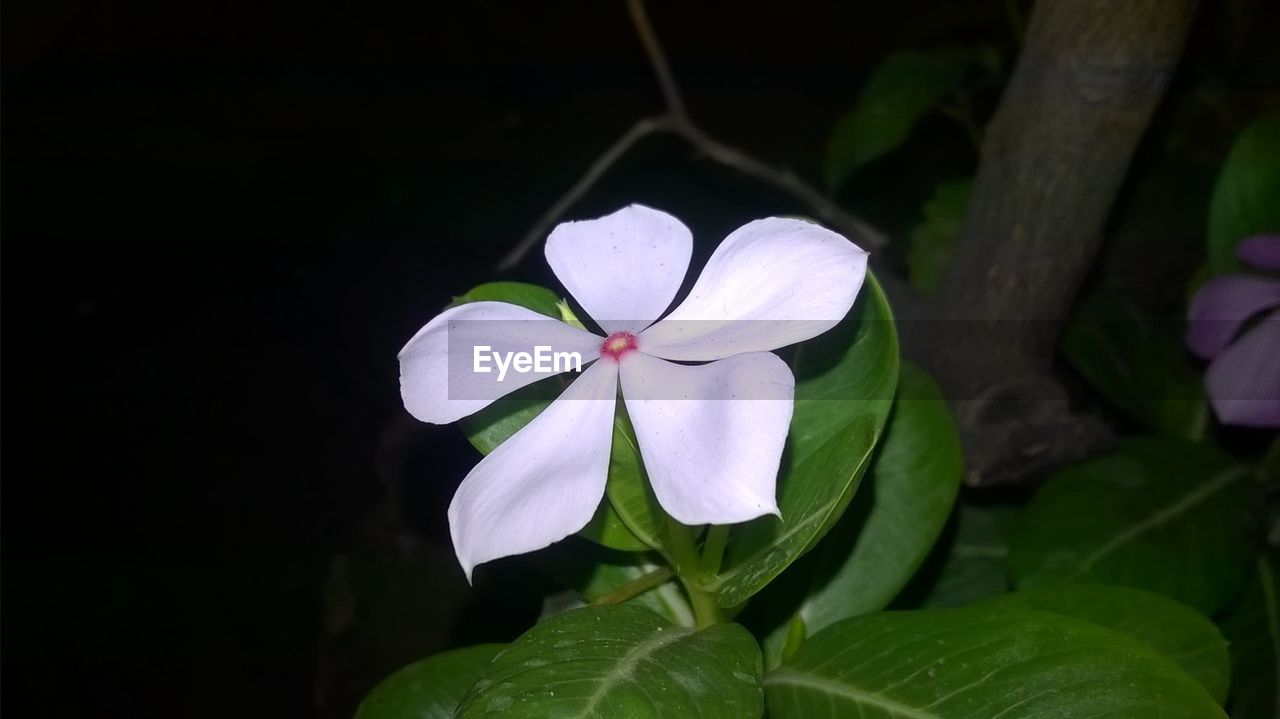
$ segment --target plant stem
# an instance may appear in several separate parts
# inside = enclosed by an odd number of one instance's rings
[[[701,590],[693,583],[681,576],[683,583],[690,600],[690,605],[694,614],[696,626],[701,629],[726,621],[727,617],[717,602],[715,593]]]
[[[666,526],[665,555],[678,576],[688,595],[695,619],[696,626],[704,628],[726,620],[724,613],[717,603],[715,592],[704,590],[706,576],[701,558],[696,548],[692,531],[686,526],[668,516]]]
[[[708,575],[714,575],[719,572],[729,534],[730,525],[710,525],[706,533],[700,565],[703,572]]]
[[[601,606],[615,604],[623,602],[661,585],[674,576],[673,571],[667,567],[660,567],[620,586],[614,590],[590,603],[590,606]]]
[[[674,571],[683,578],[687,579],[692,578],[699,573],[701,565],[700,558],[695,545],[692,530],[667,515],[664,547],[666,556]]]

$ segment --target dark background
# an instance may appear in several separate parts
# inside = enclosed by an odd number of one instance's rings
[[[346,716],[370,683],[400,664],[456,642],[510,638],[537,613],[541,579],[515,562],[480,571],[470,600],[448,544],[443,507],[476,457],[455,428],[418,426],[399,407],[395,353],[453,295],[495,277],[491,268],[595,156],[640,116],[660,110],[660,97],[621,2],[420,3],[409,7],[358,4],[25,1],[5,2],[3,22],[3,657],[5,709],[51,715],[90,711],[111,716]],[[1003,1],[794,2],[729,5],[654,2],[649,9],[696,119],[719,137],[815,179],[828,132],[874,64],[892,49],[989,41],[1009,59],[1017,47]],[[742,221],[805,208],[699,158],[678,140],[655,137],[633,152],[570,214],[593,217],[635,200],[670,210],[694,228],[701,257]],[[937,180],[971,174],[975,156],[954,123],[927,119],[905,155],[858,178],[841,199],[894,231],[901,230]],[[1232,26],[1234,15],[1220,6],[1204,9],[1189,51],[1205,68],[1223,67],[1260,33]],[[538,250],[510,278],[553,284]],[[1204,141],[1209,169],[1231,138],[1225,131]],[[1249,77],[1218,74],[1224,88],[1250,92]],[[1202,226],[1187,228],[1182,245],[1201,242]]]

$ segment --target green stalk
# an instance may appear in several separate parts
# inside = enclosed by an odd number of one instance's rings
[[[730,525],[710,525],[705,537],[700,565],[705,574],[714,576],[719,572],[728,538],[730,529]]]
[[[667,567],[660,567],[622,585],[605,595],[590,603],[590,606],[600,606],[621,603],[661,585],[674,576],[672,570]]]
[[[697,627],[702,628],[726,621],[726,617],[716,600],[716,592],[702,590],[706,583],[707,574],[704,569],[703,559],[697,551],[692,530],[668,516],[666,526],[666,539],[665,546],[667,559],[679,577],[689,598]]]

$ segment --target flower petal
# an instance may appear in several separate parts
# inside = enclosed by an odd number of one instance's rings
[[[1210,359],[1223,350],[1236,336],[1247,320],[1259,312],[1280,305],[1280,281],[1247,275],[1224,275],[1211,280],[1199,289],[1190,303],[1185,339],[1188,349],[1203,359]]]
[[[545,410],[480,461],[461,483],[447,513],[455,552],[470,582],[473,567],[483,562],[543,548],[583,528],[593,516],[604,494],[610,455],[617,385],[617,363],[602,360],[589,367]]]
[[[1280,234],[1262,234],[1247,238],[1238,243],[1236,247],[1237,256],[1245,263],[1262,269],[1275,270],[1280,270]]]
[[[1273,313],[1220,354],[1210,365],[1206,373],[1206,387],[1216,414],[1224,424],[1275,428],[1280,427],[1280,361],[1275,360],[1280,354],[1280,313]]]
[[[867,253],[838,234],[811,222],[782,218],[769,218],[751,222],[730,234],[712,256],[688,296],[672,313],[641,335],[641,350],[668,359],[690,361],[714,360],[745,352],[772,350],[816,336],[837,324],[849,311],[866,275]]]
[[[684,279],[692,253],[692,235],[687,227],[669,214],[640,205],[634,204],[599,219],[561,223],[550,233],[545,248],[545,255],[554,273],[591,318],[608,333],[623,331],[637,332],[652,323],[669,307]]]
[[[658,501],[670,516],[687,525],[735,523],[778,512],[775,495],[777,474],[793,408],[794,378],[788,366],[773,353],[750,353],[699,366],[679,365],[635,351],[620,362],[624,401],[635,429],[643,462]]]
[[[518,306],[500,302],[475,302],[448,309],[434,318],[411,339],[399,353],[401,394],[406,409],[420,421],[438,424],[451,422],[476,412],[502,396],[560,371],[520,372],[510,366],[503,374],[492,360],[486,362],[489,372],[475,372],[476,347],[489,347],[490,351],[501,354],[523,352],[533,353],[537,347],[551,348],[547,352],[578,352],[583,365],[599,357],[601,338],[559,321]]]

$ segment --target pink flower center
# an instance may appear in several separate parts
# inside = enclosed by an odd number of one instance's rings
[[[637,337],[632,333],[623,331],[611,334],[601,345],[601,352],[602,356],[612,358],[615,362],[620,360],[626,354],[637,349]]]

